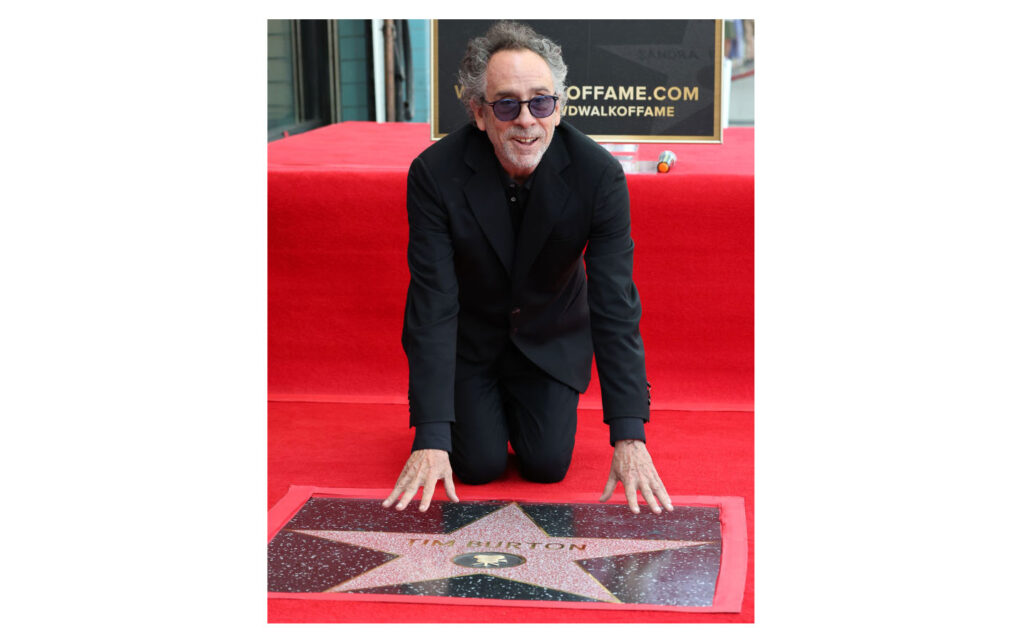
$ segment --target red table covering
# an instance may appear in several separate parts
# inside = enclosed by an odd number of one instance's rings
[[[407,234],[405,206],[406,173],[413,158],[431,143],[428,124],[344,122],[268,144],[269,395],[272,400],[319,400],[406,403],[407,369],[399,341],[408,275],[405,257]],[[754,129],[728,128],[722,144],[640,144],[637,159],[654,161],[662,150],[674,150],[679,160],[668,174],[629,174],[635,254],[635,277],[643,305],[642,329],[655,409],[751,410],[753,406],[754,302]],[[599,407],[597,378],[581,402],[583,408]]]

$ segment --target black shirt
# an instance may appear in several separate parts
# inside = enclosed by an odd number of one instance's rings
[[[509,205],[509,213],[516,240],[517,239],[532,186],[534,175],[530,175],[525,182],[521,185],[507,174],[502,168],[500,174],[502,185],[506,196],[506,200]]]

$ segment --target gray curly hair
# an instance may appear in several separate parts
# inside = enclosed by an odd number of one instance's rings
[[[560,46],[551,40],[536,33],[530,26],[510,21],[501,21],[491,26],[486,35],[472,39],[468,44],[458,75],[458,80],[464,86],[461,99],[467,111],[472,119],[474,103],[481,104],[485,101],[487,64],[495,53],[505,50],[529,50],[539,55],[548,64],[553,77],[555,94],[564,102],[565,96],[565,79],[567,75],[567,66],[562,58]]]

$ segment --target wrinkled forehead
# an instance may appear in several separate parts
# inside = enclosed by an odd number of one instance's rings
[[[508,96],[528,96],[540,94],[549,94],[555,92],[552,72],[546,61],[541,56],[529,50],[502,50],[494,54],[489,61],[486,74],[485,95],[490,99]]]

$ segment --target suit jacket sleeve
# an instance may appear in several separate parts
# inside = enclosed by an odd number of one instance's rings
[[[417,157],[410,167],[407,189],[407,205],[409,228],[408,259],[410,278],[405,309],[402,342],[409,364],[410,425],[454,421],[454,382],[457,329],[459,308],[457,280],[454,265],[454,253],[448,225],[448,213],[436,184],[425,162]]]
[[[634,245],[630,233],[629,197],[625,176],[619,163],[610,158],[598,184],[588,244],[584,255],[588,279],[588,296],[595,357],[601,389],[604,420],[608,424],[615,418],[636,417],[648,422],[650,404],[645,369],[644,350],[639,328],[641,313],[640,299],[632,277]]]

